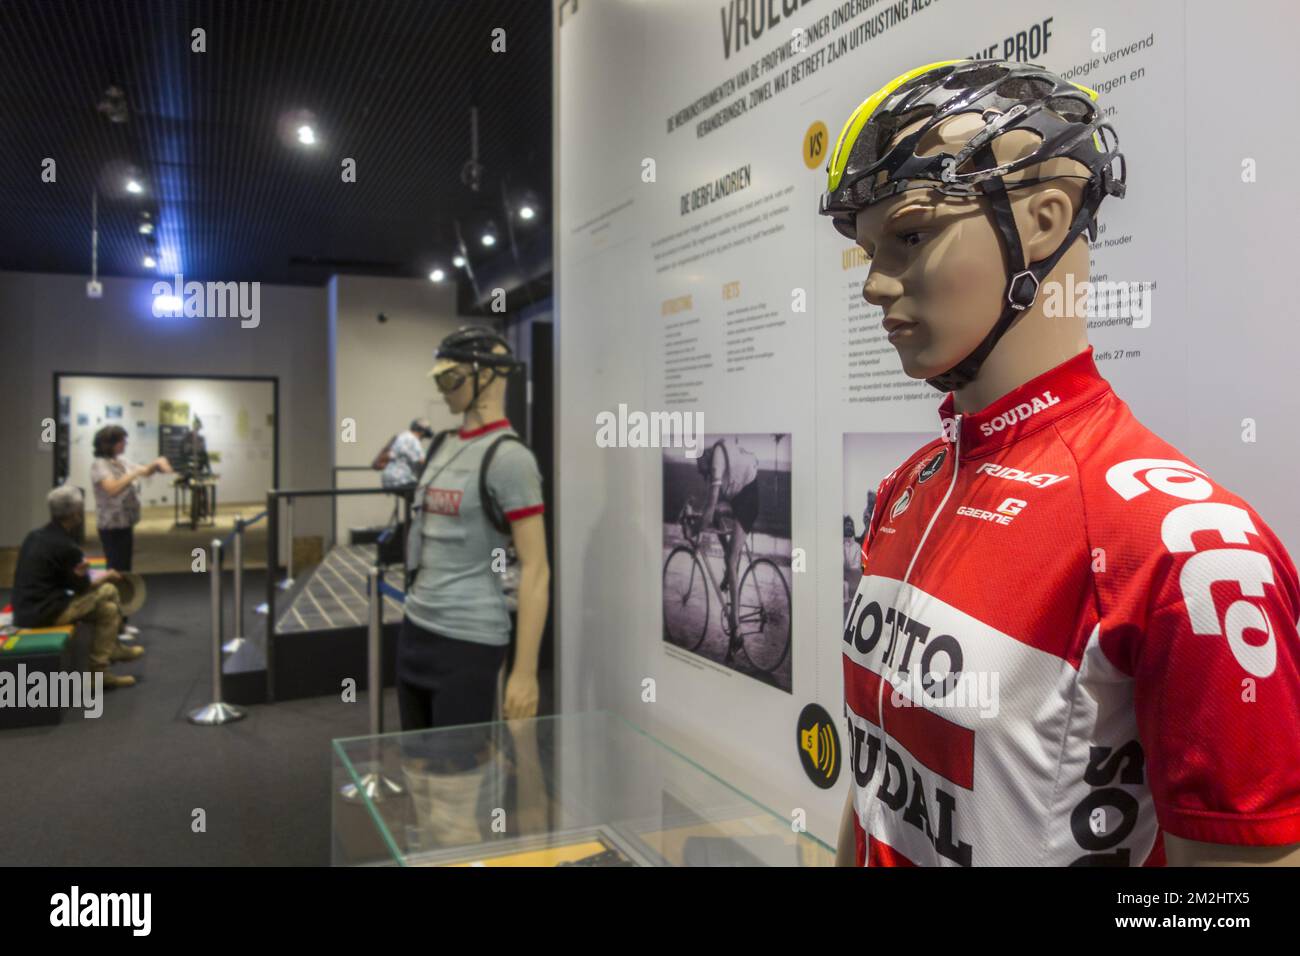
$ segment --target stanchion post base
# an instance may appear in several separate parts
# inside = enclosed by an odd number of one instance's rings
[[[239,707],[222,702],[215,702],[193,710],[188,714],[188,718],[191,723],[210,726],[223,724],[243,719],[246,715]]]
[[[349,783],[340,788],[340,795],[349,802],[355,802],[360,800],[363,794],[374,803],[404,795],[405,791],[402,785],[382,774],[368,773],[361,777],[360,787],[353,783]]]

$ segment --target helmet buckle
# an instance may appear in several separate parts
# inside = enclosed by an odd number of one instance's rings
[[[1008,286],[1007,299],[1011,307],[1017,311],[1023,311],[1033,304],[1036,298],[1040,283],[1036,275],[1031,270],[1023,270],[1012,277]]]

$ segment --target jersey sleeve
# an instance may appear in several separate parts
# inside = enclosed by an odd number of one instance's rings
[[[1294,565],[1277,537],[1245,503],[1216,486],[1212,495],[1158,510],[1139,509],[1123,543],[1111,548],[1111,565],[1096,577],[1106,580],[1103,628],[1109,628],[1108,656],[1133,679],[1134,706],[1148,781],[1161,827],[1174,836],[1207,843],[1264,846],[1300,843],[1300,640],[1297,636],[1300,590]]]
[[[530,449],[518,442],[510,441],[501,446],[491,462],[487,479],[488,488],[508,521],[513,522],[544,512],[541,478],[535,457]]]

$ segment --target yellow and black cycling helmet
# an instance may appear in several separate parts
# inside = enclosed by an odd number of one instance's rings
[[[909,188],[930,188],[945,195],[982,197],[990,199],[1009,265],[1006,304],[1000,318],[979,348],[950,371],[927,381],[946,392],[968,383],[1017,314],[1032,305],[1041,282],[1084,229],[1095,241],[1097,210],[1106,195],[1124,196],[1127,171],[1116,133],[1097,105],[1097,92],[1065,80],[1036,64],[970,59],[934,62],[900,74],[861,103],[847,119],[828,161],[826,191],[821,198],[819,212],[830,217],[839,233],[856,239],[856,216],[863,208]],[[1003,177],[1053,158],[1071,158],[1090,170],[1083,201],[1066,238],[1052,256],[1021,268],[1025,258],[1006,191],[1044,181],[1034,177],[1007,183]],[[914,150],[926,134],[945,119],[961,113],[979,113],[985,124],[958,152],[918,156]],[[1038,135],[1039,146],[1026,156],[999,165],[990,146],[996,138],[1012,130],[1028,130]],[[900,130],[921,121],[919,127],[890,146]]]

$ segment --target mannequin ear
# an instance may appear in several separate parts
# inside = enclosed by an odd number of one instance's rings
[[[1074,217],[1074,207],[1071,198],[1063,189],[1050,185],[1034,192],[1025,203],[1022,221],[1018,224],[1021,231],[1022,245],[1028,262],[1033,263],[1047,258],[1055,252],[1068,233]]]

